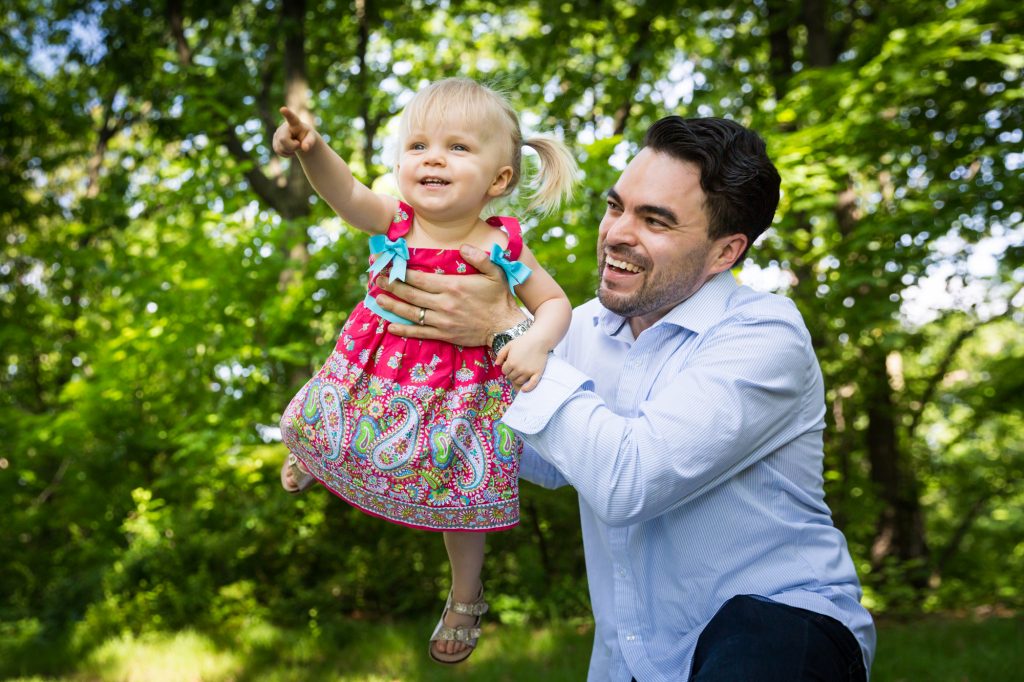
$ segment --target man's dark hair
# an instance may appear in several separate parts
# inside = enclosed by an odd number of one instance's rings
[[[695,163],[700,168],[700,184],[706,196],[705,208],[709,221],[708,232],[711,240],[740,232],[748,237],[747,249],[771,224],[778,204],[781,179],[777,170],[767,155],[765,142],[756,133],[733,121],[719,118],[683,118],[679,116],[668,116],[654,123],[646,133],[643,146],[683,161]],[[746,254],[746,249],[736,262],[740,263]]]

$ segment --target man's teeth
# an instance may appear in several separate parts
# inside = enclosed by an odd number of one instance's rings
[[[620,261],[610,256],[606,256],[606,263],[614,267],[634,273],[639,273],[643,271],[643,268],[624,261]]]

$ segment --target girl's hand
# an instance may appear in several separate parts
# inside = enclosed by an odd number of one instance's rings
[[[539,382],[547,362],[548,349],[538,345],[536,340],[530,338],[531,334],[527,334],[511,341],[500,350],[496,358],[496,363],[501,367],[503,372],[516,389],[529,393]]]
[[[290,157],[299,152],[309,152],[317,141],[317,134],[313,127],[302,121],[296,114],[286,107],[281,107],[279,111],[285,117],[285,121],[275,132],[272,143],[273,151],[281,156]]]

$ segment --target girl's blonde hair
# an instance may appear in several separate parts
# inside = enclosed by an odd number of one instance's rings
[[[537,209],[544,214],[553,212],[564,202],[571,200],[577,179],[577,164],[565,144],[551,135],[537,135],[524,140],[517,115],[505,97],[498,92],[473,80],[465,78],[448,78],[431,83],[416,94],[404,109],[400,123],[399,140],[399,156],[410,131],[434,122],[453,119],[475,123],[485,130],[504,131],[509,137],[509,163],[514,173],[502,196],[510,194],[520,182],[522,174],[522,146],[527,146],[535,150],[540,158],[539,176],[535,187],[529,193],[528,212]]]

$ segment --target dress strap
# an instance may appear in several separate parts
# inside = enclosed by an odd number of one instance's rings
[[[502,229],[508,234],[508,243],[507,249],[509,261],[514,261],[518,259],[522,251],[523,243],[521,228],[519,221],[515,217],[501,216],[491,216],[485,220],[490,225],[497,228]]]
[[[411,206],[399,200],[397,209],[392,222],[387,232],[387,237],[392,240],[405,236],[411,228],[413,221],[414,212]]]

